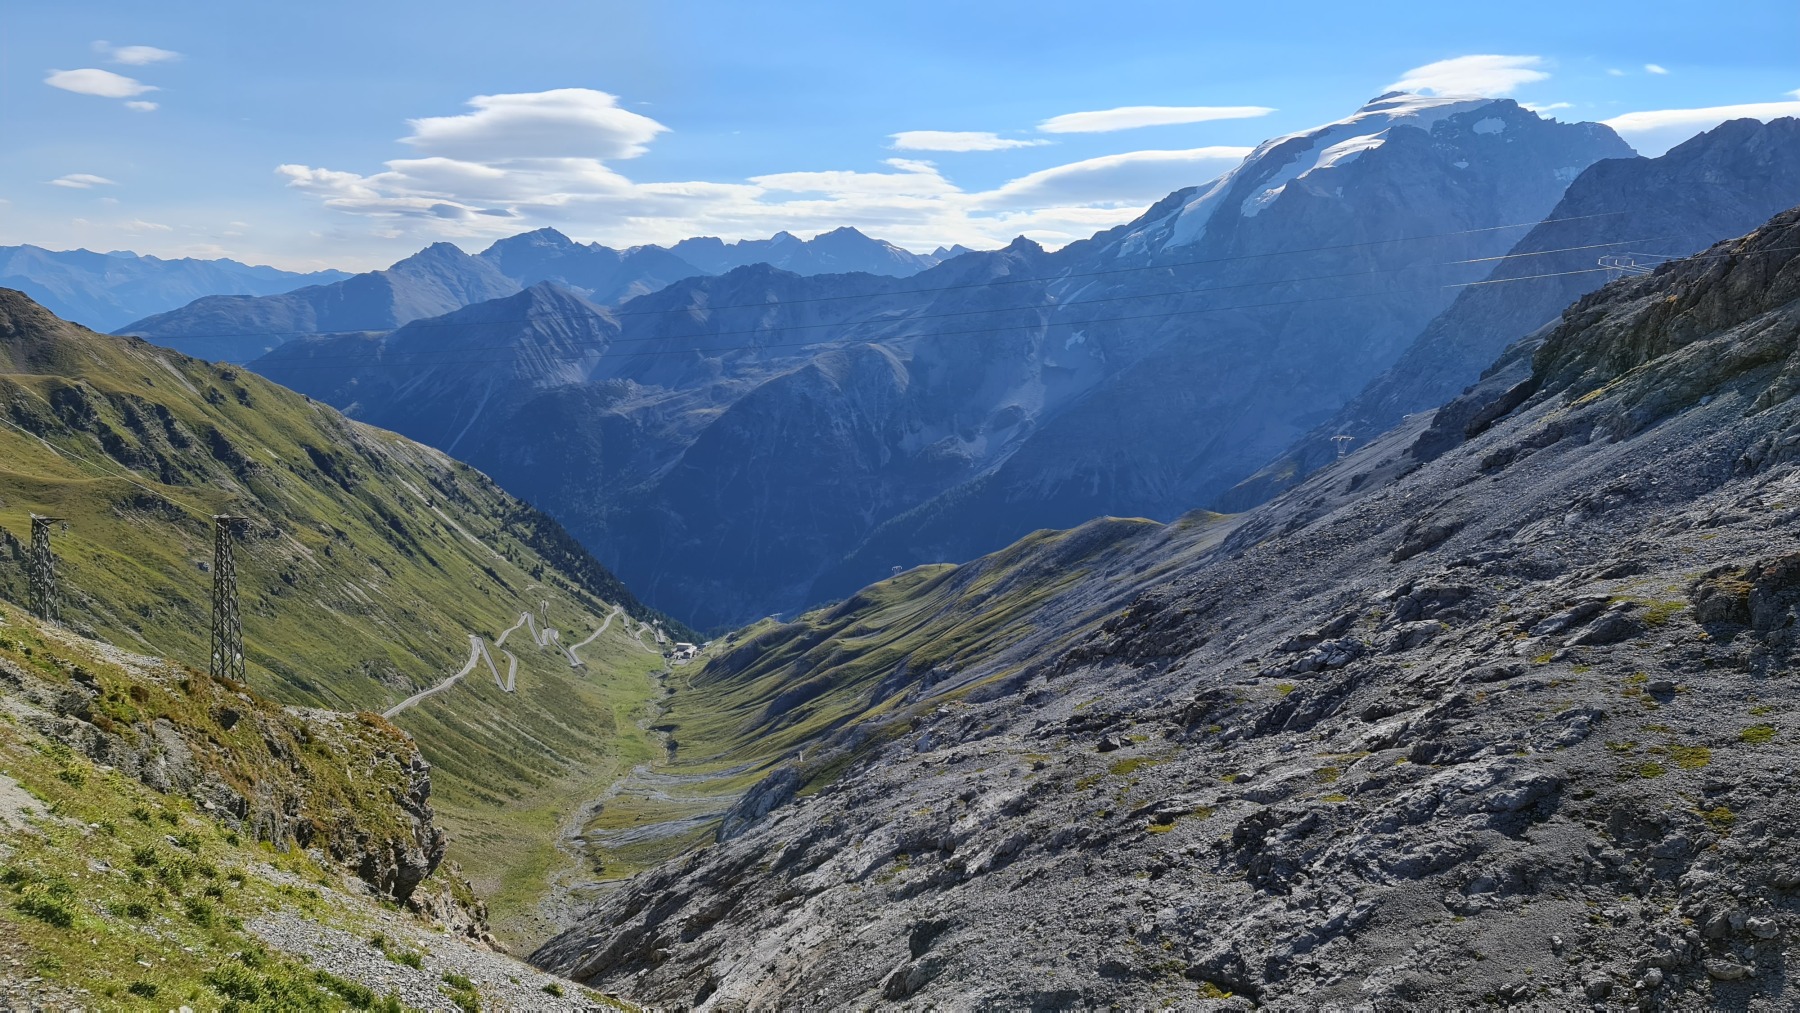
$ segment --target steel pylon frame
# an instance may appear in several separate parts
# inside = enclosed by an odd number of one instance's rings
[[[39,618],[52,622],[61,622],[61,591],[49,538],[50,526],[58,522],[59,518],[41,516],[34,513],[30,515],[31,525],[31,547],[27,564],[30,608]]]
[[[238,515],[214,515],[214,549],[211,644],[209,673],[215,677],[227,678],[240,682],[245,681],[245,665],[241,619],[238,604],[238,590],[234,548],[235,536],[246,519]]]

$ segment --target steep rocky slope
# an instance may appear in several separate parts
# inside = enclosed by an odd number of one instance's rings
[[[1014,632],[944,663],[909,665],[911,623],[885,629],[915,588],[946,577],[902,575],[839,607],[853,614],[764,629],[748,659],[725,653],[692,681],[728,685],[736,665],[771,655],[824,686],[808,707],[867,708],[808,743],[848,757],[797,797],[773,778],[723,842],[636,878],[534,960],[641,1001],[729,1009],[773,1005],[1038,1008],[1175,1006],[1238,1009],[1788,1008],[1800,920],[1800,854],[1791,837],[1797,729],[1785,709],[1800,624],[1800,209],[1749,235],[1582,298],[1535,353],[1508,357],[1482,385],[1247,515],[1134,531],[1070,567],[1080,574],[1005,623]],[[978,606],[954,595],[928,604],[951,629]],[[834,698],[833,674],[872,667]]]
[[[1332,436],[1349,435],[1362,443],[1400,421],[1405,414],[1426,410],[1457,394],[1518,336],[1551,325],[1566,306],[1619,273],[1600,266],[1603,257],[1647,268],[1750,230],[1779,211],[1800,202],[1800,119],[1783,118],[1765,122],[1737,119],[1695,137],[1654,159],[1609,159],[1593,165],[1577,179],[1545,223],[1533,229],[1498,262],[1483,284],[1467,288],[1413,343],[1397,361],[1327,422],[1310,432],[1283,455],[1216,501],[1219,509],[1244,509],[1267,499],[1338,456]]]
[[[331,342],[277,352],[255,368],[369,419],[429,442],[458,437],[456,451],[555,515],[657,606],[712,628],[841,597],[898,565],[969,559],[1044,526],[1068,526],[1105,513],[1171,518],[1223,491],[1268,461],[1383,369],[1455,294],[1446,284],[1485,277],[1487,264],[1550,209],[1585,165],[1630,150],[1605,126],[1549,122],[1511,102],[1386,95],[1339,122],[1269,142],[1213,186],[1174,193],[1135,222],[1052,254],[1022,238],[1002,250],[965,254],[906,279],[861,274],[802,277],[761,266],[685,281],[617,308],[617,336],[597,337],[569,355],[568,369],[517,373],[510,364],[545,347],[534,328],[500,340],[470,341],[451,318],[419,322],[405,340]],[[483,405],[484,423],[460,437],[447,406]],[[597,329],[586,310],[567,330]]]

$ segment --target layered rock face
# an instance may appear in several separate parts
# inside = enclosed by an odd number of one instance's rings
[[[521,329],[503,341],[470,342],[457,318],[437,318],[383,342],[284,348],[255,368],[370,420],[426,440],[446,439],[445,415],[479,404],[485,420],[457,438],[456,451],[555,515],[654,602],[703,626],[735,623],[841,596],[899,565],[972,558],[1043,526],[1069,526],[1103,513],[1171,518],[1214,497],[1262,465],[1377,375],[1454,296],[1450,283],[1480,279],[1518,234],[1549,211],[1583,167],[1630,150],[1605,126],[1548,122],[1510,102],[1390,95],[1338,123],[1268,142],[1218,182],[1173,194],[1134,222],[1051,254],[1022,239],[999,251],[965,254],[908,279],[847,275],[804,278],[759,266],[682,282],[613,310],[617,328],[567,357],[585,380],[560,367],[520,373],[509,365],[554,337],[544,328]],[[321,382],[305,360],[339,363],[348,378]],[[464,360],[444,350],[468,344],[494,349]]]
[[[1050,1008],[1165,1005],[1258,1009],[1783,1008],[1797,1001],[1787,970],[1800,955],[1800,848],[1791,838],[1799,732],[1785,715],[1800,632],[1800,209],[1749,235],[1583,297],[1537,347],[1505,358],[1482,384],[1245,516],[1156,527],[1091,546],[995,647],[925,673],[898,656],[860,723],[823,736],[819,791],[770,808],[717,846],[635,879],[534,958],[546,966],[651,1004]],[[768,627],[754,649],[804,659],[815,680],[899,645],[864,626],[853,640],[783,646],[816,626]],[[904,606],[879,587],[838,609]],[[735,652],[712,663],[694,682],[731,678]],[[977,587],[1005,571],[998,558],[969,567]]]
[[[59,680],[0,659],[0,704],[13,719],[159,792],[180,794],[226,825],[281,852],[297,846],[330,857],[382,895],[404,903],[442,861],[447,841],[430,808],[430,767],[409,737],[376,715],[281,707],[250,693],[247,687],[152,658],[92,645],[115,667],[94,671],[75,665]]]

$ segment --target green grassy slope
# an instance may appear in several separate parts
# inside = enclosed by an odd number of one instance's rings
[[[466,945],[424,912],[471,904],[467,886],[440,869],[410,894],[428,901],[416,911],[368,894],[364,865],[414,834],[412,743],[380,717],[283,708],[229,681],[80,638],[0,603],[0,993],[31,1008],[289,1010],[401,1010],[380,954],[399,972]],[[313,962],[265,941],[258,922],[282,914],[369,941],[371,961]],[[491,982],[450,981],[430,983],[436,1008],[492,1006]],[[228,790],[249,802],[273,791],[284,804],[237,813],[222,803]],[[567,983],[540,980],[593,1007],[626,1008]],[[494,970],[518,980],[530,970],[500,962]]]
[[[469,633],[492,639],[544,601],[565,645],[586,638],[619,606],[625,614],[581,653],[588,666],[578,669],[519,629],[506,643],[520,661],[516,693],[501,694],[485,667],[395,718],[439,769],[435,801],[453,836],[450,854],[495,895],[497,925],[532,906],[535,876],[556,862],[545,828],[577,799],[597,795],[650,748],[634,713],[648,701],[662,660],[625,631],[650,619],[682,638],[693,634],[641,605],[554,523],[471,469],[399,436],[345,420],[336,411],[256,377],[132,340],[100,335],[57,319],[16,292],[0,289],[0,531],[0,599],[25,601],[23,553],[32,512],[66,519],[52,534],[65,595],[64,621],[82,633],[205,669],[209,647],[211,515],[227,511],[251,517],[238,554],[249,685],[284,703],[379,711],[459,670],[469,656]]]
[[[0,606],[0,879],[0,962],[66,990],[82,989],[106,1008],[171,1008],[182,1003],[213,1008],[248,999],[240,1008],[299,1009],[389,1008],[370,992],[265,950],[244,927],[256,914],[286,909],[349,922],[374,904],[337,892],[344,869],[322,865],[287,839],[276,846],[259,819],[246,820],[242,832],[215,819],[178,794],[158,792],[44,734],[28,695],[61,699],[92,686],[94,701],[77,719],[127,749],[158,723],[223,747],[194,754],[211,775],[248,794],[259,784],[278,784],[306,802],[294,825],[343,824],[349,833],[406,834],[389,792],[406,789],[393,764],[370,764],[371,756],[410,748],[385,722],[348,719],[310,728],[274,707],[193,672],[171,669],[158,673],[128,669],[99,648],[44,634],[21,611]],[[218,719],[222,702],[240,714],[225,728]],[[353,767],[366,771],[362,785],[351,777]]]
[[[603,616],[601,600],[656,619],[584,556],[572,554],[555,523],[504,493],[477,472],[403,438],[346,421],[336,412],[252,375],[194,360],[143,343],[99,335],[56,319],[18,294],[0,290],[0,461],[0,524],[25,541],[30,511],[67,518],[69,530],[54,537],[70,599],[68,621],[112,640],[204,664],[207,648],[211,514],[231,511],[252,517],[239,561],[250,682],[276,698],[346,708],[378,708],[456,668],[467,654],[467,632],[497,633],[543,597],[563,597]],[[591,578],[580,584],[556,563],[589,563]],[[22,593],[22,571],[9,566],[7,593]]]

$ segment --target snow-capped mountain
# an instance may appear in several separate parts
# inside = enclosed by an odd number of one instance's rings
[[[1219,501],[1223,508],[1239,511],[1264,501],[1337,457],[1333,436],[1349,435],[1358,447],[1412,413],[1426,410],[1456,395],[1515,340],[1554,323],[1575,300],[1623,272],[1604,269],[1602,262],[1631,264],[1633,271],[1648,270],[1667,259],[1695,253],[1720,240],[1747,232],[1779,211],[1800,204],[1800,119],[1782,118],[1765,123],[1749,119],[1729,121],[1654,158],[1609,159],[1592,166],[1578,178],[1546,221],[1525,234],[1479,285],[1469,287],[1419,334],[1399,359],[1325,423]]]

